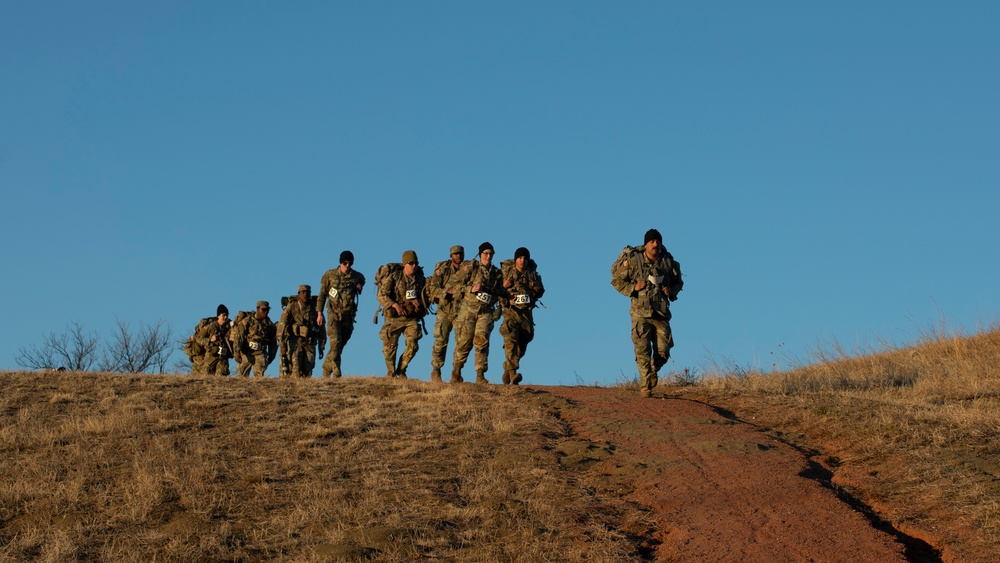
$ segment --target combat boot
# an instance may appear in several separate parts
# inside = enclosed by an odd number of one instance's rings
[[[511,384],[515,385],[519,385],[523,378],[521,374],[516,372],[511,380]]]
[[[430,376],[432,382],[438,383],[442,383],[441,371],[439,367],[433,367]]]
[[[456,366],[453,369],[450,381],[450,383],[462,383],[464,380],[461,374],[461,367]]]
[[[503,384],[510,384],[512,381],[511,371],[505,370],[502,376],[502,380]]]
[[[481,371],[477,371],[476,383],[479,384],[489,384],[488,380],[484,377],[485,372]]]
[[[648,388],[643,388],[641,391],[641,397],[644,398],[651,398],[652,396],[652,390]]]

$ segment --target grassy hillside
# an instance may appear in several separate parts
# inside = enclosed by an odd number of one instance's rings
[[[461,561],[512,560],[627,560],[636,548],[615,528],[617,515],[601,506],[592,493],[570,484],[548,447],[565,429],[539,407],[508,399],[511,392],[500,387],[446,386],[351,377],[337,382],[190,378],[186,376],[134,376],[66,373],[0,373],[0,551],[0,561],[255,560],[277,558],[308,561],[368,557],[376,561],[396,561],[427,557]]]
[[[715,373],[691,387],[675,388],[673,392],[728,409],[737,417],[771,430],[773,434],[809,452],[832,473],[833,483],[860,500],[903,531],[930,541],[947,555],[963,560],[994,560],[1000,549],[1000,329],[969,336],[948,336],[941,331],[925,335],[917,345],[850,354],[842,350],[818,353],[813,364],[793,370],[768,374],[739,371]]]

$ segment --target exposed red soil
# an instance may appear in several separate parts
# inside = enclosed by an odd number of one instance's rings
[[[650,508],[655,530],[650,530],[649,559],[666,561],[932,561],[939,558],[927,544],[892,529],[865,514],[865,508],[839,495],[829,486],[828,475],[800,451],[770,437],[749,424],[733,420],[709,406],[695,401],[660,397],[642,399],[635,390],[582,387],[532,387],[528,389],[542,398],[542,392],[567,401],[553,406],[574,434],[563,452],[566,465],[575,465],[606,482],[609,490],[617,489],[630,501]]]

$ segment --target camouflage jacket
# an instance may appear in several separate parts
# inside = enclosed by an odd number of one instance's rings
[[[646,256],[641,247],[637,247],[637,251],[625,258],[612,279],[612,284],[618,292],[631,298],[630,314],[634,317],[649,318],[658,315],[669,320],[671,316],[669,309],[669,301],[676,299],[683,286],[680,266],[666,250],[655,260],[651,260]],[[636,292],[635,285],[640,280],[646,280],[646,287]],[[668,288],[670,297],[664,295],[662,288]]]
[[[338,267],[327,271],[321,278],[320,290],[317,296],[317,311],[322,311],[325,304],[328,320],[352,320],[357,312],[357,297],[361,292],[366,282],[365,277],[359,272],[353,269],[347,274],[342,273]]]
[[[289,299],[288,304],[281,317],[281,328],[280,339],[283,344],[292,339],[298,340],[316,338],[317,321],[316,296],[312,296],[304,305],[299,300],[297,295]],[[323,330],[318,331],[325,334]]]
[[[403,316],[409,318],[422,318],[427,314],[426,281],[421,270],[417,268],[413,277],[408,277],[400,270],[394,273],[379,286],[377,298],[384,311],[387,318],[398,316],[392,306],[395,303],[399,303],[404,309]]]
[[[264,352],[269,361],[277,355],[277,329],[274,323],[266,316],[262,319],[257,319],[255,315],[250,315],[237,331],[237,337],[238,347],[243,353],[248,354],[255,352]]]
[[[503,297],[508,298],[509,294],[503,286],[503,282],[501,270],[491,264],[487,265],[482,264],[480,260],[469,260],[462,263],[461,267],[449,280],[448,286],[456,295],[460,292],[464,293],[461,307],[470,309],[480,313],[493,311],[499,298]],[[472,293],[472,288],[478,284],[480,288],[477,293]]]
[[[220,326],[217,320],[209,323],[200,330],[195,339],[202,348],[204,348],[206,356],[215,356],[232,357],[231,345],[229,341],[229,332],[232,325],[230,320]],[[211,340],[214,335],[216,338],[214,342]]]
[[[501,263],[501,270],[504,280],[510,279],[512,284],[507,290],[510,295],[509,299],[505,298],[500,300],[503,307],[530,311],[535,305],[545,292],[541,277],[537,272],[534,260],[529,259],[525,270],[520,272],[516,268],[515,260],[506,260]]]
[[[435,266],[434,273],[427,282],[428,292],[431,302],[437,304],[438,308],[438,314],[453,315],[457,314],[464,294],[460,291],[454,289],[455,293],[448,293],[448,284],[450,280],[459,270],[460,266],[455,266],[450,259],[437,263]]]

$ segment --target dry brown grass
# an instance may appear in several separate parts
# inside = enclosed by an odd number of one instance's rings
[[[425,558],[459,561],[612,561],[629,559],[634,548],[597,505],[593,493],[574,486],[557,464],[550,446],[565,432],[560,423],[529,402],[510,400],[511,390],[496,387],[454,386],[355,378],[332,382],[65,373],[0,373],[0,561],[316,560],[398,561]]]
[[[695,388],[675,389],[732,411],[736,416],[772,430],[775,434],[810,451],[835,474],[832,481],[873,508],[881,516],[906,532],[926,538],[947,555],[962,560],[994,560],[1000,548],[1000,328],[969,336],[948,336],[941,329],[927,333],[916,346],[892,347],[852,354],[838,347],[817,354],[813,364],[788,371],[764,374],[738,370],[710,373]]]

